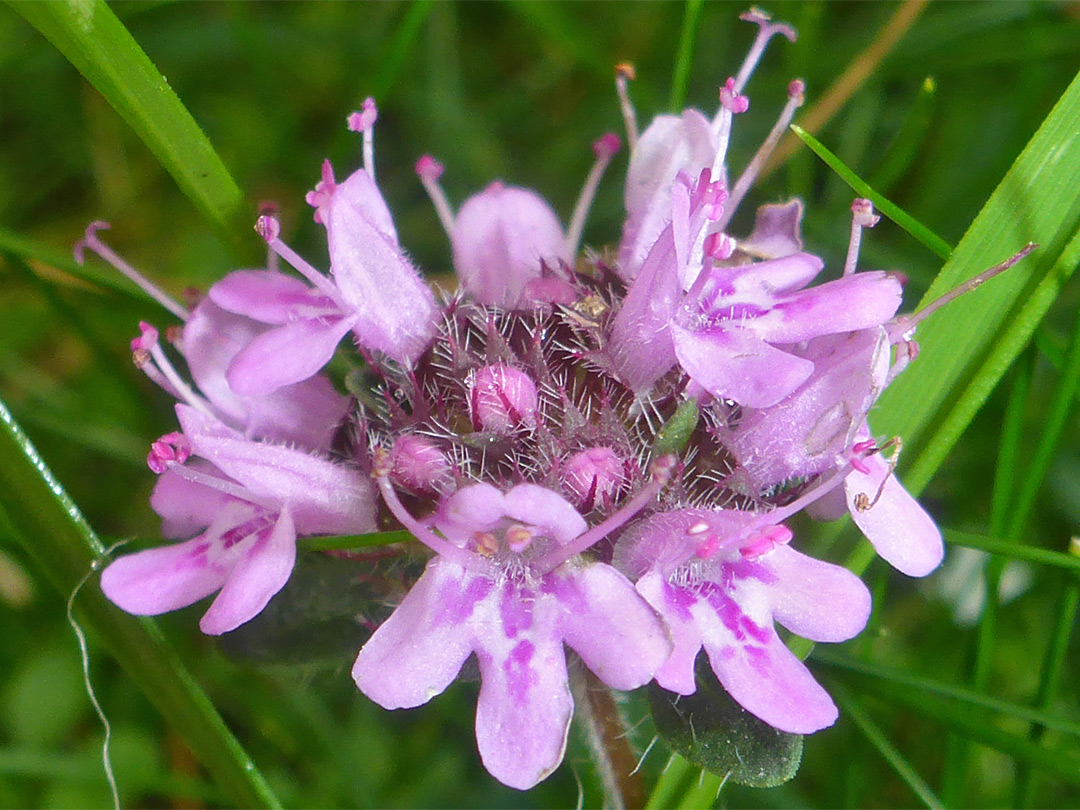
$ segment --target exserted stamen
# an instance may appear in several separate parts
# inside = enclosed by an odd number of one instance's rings
[[[348,130],[362,133],[362,151],[363,167],[370,177],[375,180],[374,153],[374,125],[378,116],[377,106],[373,98],[367,97],[362,104],[362,109],[349,115],[347,119]]]
[[[795,79],[788,85],[788,99],[778,119],[748,165],[733,186],[729,196],[724,215],[715,226],[715,230],[723,230],[730,221],[741,202],[790,124],[797,109],[803,105],[805,98],[805,83],[800,79]]]
[[[151,444],[151,448],[147,456],[147,466],[156,474],[162,474],[167,470],[170,463],[184,464],[191,455],[191,444],[184,434],[177,432],[171,432],[163,435]]]
[[[372,475],[387,507],[397,520],[415,537],[440,556],[467,568],[475,568],[483,562],[483,558],[455,545],[446,539],[437,535],[413,517],[401,501],[389,480],[389,475],[392,468],[388,451],[380,447],[373,449]]]
[[[193,390],[177,371],[160,346],[157,329],[145,322],[140,322],[140,336],[132,341],[131,345],[136,361],[136,365],[154,381],[167,391],[206,415],[218,419],[209,402]],[[156,378],[151,369],[159,374],[164,382]]]
[[[621,140],[613,133],[607,133],[593,143],[593,151],[596,159],[588,174],[572,214],[566,237],[567,252],[572,258],[577,255],[585,222],[594,199],[600,181],[608,165],[621,146]]]
[[[1037,243],[1029,242],[1025,247],[1004,261],[979,273],[928,304],[916,313],[897,317],[891,324],[887,324],[886,327],[890,340],[893,344],[909,339],[905,337],[923,320],[958,297],[980,286],[988,280],[1010,268],[1038,247]]]
[[[796,39],[796,33],[793,27],[785,23],[772,23],[770,15],[755,7],[739,16],[741,20],[756,23],[759,27],[759,31],[735,79],[735,88],[739,93],[743,89],[763,55],[769,41],[775,34],[781,34],[793,43]]]
[[[717,140],[717,149],[711,169],[712,176],[723,182],[726,187],[726,154],[730,139],[733,116],[747,111],[749,107],[749,99],[735,90],[734,79],[728,78],[724,85],[719,89],[720,109],[713,123],[713,127]]]
[[[448,200],[439,182],[444,170],[443,164],[430,155],[423,155],[416,161],[415,170],[431,200],[442,225],[448,237],[452,240],[455,227],[455,216]]]
[[[87,247],[111,265],[118,271],[138,286],[152,298],[181,320],[186,321],[191,313],[121,258],[97,237],[97,231],[111,228],[110,223],[103,221],[94,221],[88,225],[83,238],[74,247],[74,257],[80,265],[84,263],[84,252]]]
[[[276,202],[270,201],[265,201],[258,204],[258,217],[267,216],[277,219],[280,212],[280,209]],[[279,272],[279,257],[268,244],[267,249],[267,269],[273,272]]]
[[[283,242],[280,238],[280,224],[276,217],[265,215],[258,218],[254,230],[268,243],[269,248],[305,277],[322,292],[344,309],[345,307],[339,291],[333,282],[311,265]]]
[[[628,83],[635,79],[635,68],[629,61],[615,65],[615,83],[621,111],[625,127],[628,147],[632,156],[639,134],[635,110],[629,97],[628,88]]]
[[[679,463],[675,455],[669,454],[656,459],[650,467],[648,482],[631,498],[609,517],[564,545],[556,548],[537,559],[532,567],[539,576],[548,573],[575,556],[583,552],[632,519],[643,509],[649,505],[670,481]]]
[[[200,484],[223,494],[261,507],[272,512],[280,512],[280,505],[266,498],[258,496],[246,487],[224,479],[192,468],[175,461],[166,463],[167,470],[193,483]]]
[[[858,260],[861,242],[861,236],[863,228],[873,228],[880,219],[879,215],[874,214],[873,204],[869,199],[861,198],[856,198],[851,205],[852,216],[851,235],[843,275],[847,276],[855,272]]]

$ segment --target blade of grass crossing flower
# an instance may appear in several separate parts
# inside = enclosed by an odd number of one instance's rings
[[[669,105],[669,110],[677,114],[684,107],[696,41],[696,35],[704,0],[686,0],[684,7],[684,17],[676,54]]]
[[[888,218],[941,258],[946,260],[950,255],[952,248],[946,241],[876,191],[858,176],[820,142],[801,127],[793,124],[790,128],[813,152],[856,192],[858,196],[870,199],[880,213]]]
[[[77,598],[76,611],[83,626],[92,630],[187,743],[235,806],[280,807],[267,783],[152,620],[135,618],[115,608],[96,587],[86,587]],[[0,503],[18,532],[16,538],[61,594],[67,595],[103,558],[105,547],[4,405],[0,402]]]
[[[1041,248],[998,278],[967,295],[963,306],[951,307],[948,318],[931,318],[919,326],[920,358],[885,391],[870,419],[875,431],[902,436],[913,465],[901,465],[906,487],[917,495],[933,475],[983,402],[1026,344],[1080,260],[1080,185],[1074,181],[1080,174],[1080,133],[1074,124],[1080,115],[1080,76],[1067,89],[985,205],[927,293],[927,302],[1033,241]]]
[[[1036,707],[1047,711],[1055,700],[1061,682],[1070,639],[1080,605],[1080,585],[1073,582],[1066,585],[1054,633],[1049,644],[1041,673],[1039,690],[1036,701]],[[1015,807],[1026,808],[1033,806],[1038,787],[1038,774],[1022,762],[1017,769]],[[1029,738],[1036,743],[1040,742],[1047,728],[1044,724],[1036,723],[1029,733]]]
[[[891,143],[887,146],[884,159],[867,181],[870,186],[886,191],[904,176],[912,165],[930,130],[936,95],[936,81],[931,77],[926,77],[923,82],[904,121],[900,126]]]
[[[1080,576],[1080,558],[1071,554],[1023,545],[1019,545],[1014,541],[999,539],[972,533],[943,529],[943,535],[948,544],[981,550],[990,553],[1037,564],[1054,566]]]
[[[67,0],[63,2],[35,3],[13,3],[9,4],[53,44],[108,102],[144,142],[160,163],[174,178],[181,190],[218,230],[227,244],[236,245],[247,228],[236,228],[242,209],[242,195],[206,136],[155,66],[103,0]]]
[[[659,778],[645,805],[645,810],[660,810],[672,806],[680,787],[694,768],[687,760],[677,754],[672,754],[665,768]]]
[[[851,695],[848,690],[838,684],[832,684],[830,690],[845,717],[849,718],[888,764],[926,807],[936,810],[945,806],[911,764],[889,740],[886,735],[865,710]]]
[[[348,535],[300,538],[298,544],[300,550],[308,551],[350,550],[383,546],[396,543],[409,542],[415,539],[410,532],[403,530],[353,535]]]

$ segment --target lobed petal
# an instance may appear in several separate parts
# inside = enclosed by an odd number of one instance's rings
[[[269,394],[281,387],[303,381],[315,375],[329,362],[341,340],[355,324],[353,318],[299,320],[272,329],[254,339],[234,357],[226,376],[232,390],[242,396],[257,396]]]
[[[693,694],[696,690],[695,660],[702,647],[702,640],[692,609],[699,600],[691,590],[672,585],[657,571],[650,571],[637,582],[636,589],[660,615],[667,626],[672,642],[672,652],[655,674],[656,681],[663,689],[685,695]]]
[[[567,645],[578,653],[586,665],[606,684],[614,689],[629,690],[644,685],[664,663],[672,652],[672,643],[664,626],[653,610],[625,577],[609,565],[593,563],[568,571],[562,568],[554,574],[550,593],[562,602],[567,611],[563,626],[564,639]]]
[[[209,635],[219,635],[232,630],[249,621],[262,611],[272,597],[284,587],[295,565],[296,551],[296,529],[287,507],[280,514],[271,530],[248,544],[233,568],[218,595],[200,621],[200,630]]]
[[[900,282],[893,276],[879,271],[858,273],[807,289],[794,292],[774,305],[771,312],[754,322],[755,331],[764,339],[774,343],[796,343],[822,335],[879,327],[893,317],[900,305],[902,292]]]
[[[208,300],[218,307],[231,313],[249,318],[263,324],[282,325],[298,319],[314,318],[333,314],[339,311],[339,307],[329,298],[298,278],[270,270],[238,270],[230,273],[208,289]]]
[[[221,588],[228,575],[228,566],[215,559],[210,551],[211,539],[201,536],[187,541],[139,552],[119,558],[105,568],[101,576],[101,587],[107,598],[122,609],[135,615],[156,615],[191,605]]]
[[[425,571],[390,617],[384,622],[361,649],[352,669],[352,677],[361,691],[386,709],[407,708],[421,705],[443,691],[454,679],[472,650],[468,625],[479,602],[490,594],[493,584],[489,580],[471,577],[461,566],[436,558],[429,562]]]

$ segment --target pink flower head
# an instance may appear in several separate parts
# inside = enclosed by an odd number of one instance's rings
[[[870,613],[870,594],[860,579],[846,569],[807,557],[789,547],[790,531],[767,522],[767,517],[744,511],[687,509],[657,514],[633,524],[619,540],[614,564],[637,582],[637,589],[664,618],[675,642],[672,655],[655,675],[659,686],[684,695],[695,692],[694,661],[703,646],[719,682],[740,705],[774,727],[792,733],[811,733],[832,724],[838,715],[835,705],[802,662],[787,648],[775,631],[774,620],[798,635],[817,641],[837,642],[853,637],[864,627]]]
[[[534,567],[534,561],[585,532],[587,524],[568,502],[547,488],[522,483],[503,493],[488,483],[465,486],[440,505],[433,526],[462,554],[460,561],[437,556],[392,615],[361,649],[351,673],[361,691],[386,708],[413,707],[427,702],[451,683],[470,654],[475,654],[482,680],[476,715],[476,738],[484,765],[493,776],[511,787],[526,790],[548,776],[562,761],[573,709],[563,645],[571,647],[603,682],[615,689],[632,689],[649,681],[672,650],[665,631],[655,614],[624,576],[607,564],[569,561],[548,572]]]
[[[166,460],[160,447],[156,455],[165,471],[155,488],[150,504],[164,519],[163,532],[170,537],[195,537],[173,545],[139,552],[114,561],[102,572],[101,585],[106,596],[124,610],[137,615],[155,615],[189,605],[221,590],[199,624],[204,633],[216,635],[230,631],[257,615],[288,580],[295,560],[297,535],[354,533],[374,530],[374,503],[370,486],[356,472],[300,450],[252,441],[185,404],[175,407],[191,452],[200,462],[185,465],[186,454]],[[164,437],[172,447],[178,444],[176,438]]]

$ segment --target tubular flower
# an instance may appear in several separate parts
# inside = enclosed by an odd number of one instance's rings
[[[925,576],[942,560],[941,538],[931,518],[899,485],[893,471],[900,442],[874,438],[866,418],[884,387],[916,356],[913,328],[955,293],[914,316],[897,316],[902,286],[893,273],[856,271],[860,233],[877,220],[865,201],[855,201],[848,258],[834,279],[817,283],[825,262],[803,248],[800,201],[762,206],[746,239],[727,233],[727,225],[804,96],[802,81],[793,81],[776,127],[737,178],[725,165],[733,120],[750,108],[745,86],[770,37],[795,33],[755,10],[743,16],[760,30],[742,68],[719,88],[719,109],[712,119],[694,110],[655,119],[640,136],[627,88],[633,68],[621,66],[616,80],[630,149],[624,228],[616,262],[580,248],[590,203],[620,140],[609,133],[593,143],[594,162],[565,231],[553,209],[534,191],[496,182],[453,211],[439,183],[443,166],[427,155],[414,167],[449,238],[461,290],[436,298],[407,258],[374,177],[374,101],[347,118],[362,138],[363,167],[338,184],[328,164],[308,200],[326,231],[332,272],[322,275],[283,243],[276,218],[263,215],[256,226],[272,251],[305,279],[268,269],[234,272],[214,286],[193,313],[171,304],[185,325],[179,344],[202,394],[173,370],[149,325],[132,346],[145,371],[177,398],[182,431],[154,442],[147,462],[161,476],[152,499],[167,535],[185,542],[119,559],[102,576],[106,595],[129,612],[155,614],[221,591],[201,623],[207,633],[229,632],[259,612],[290,576],[299,536],[403,528],[417,540],[382,550],[422,562],[424,571],[359,651],[351,673],[360,691],[386,708],[418,707],[446,689],[472,658],[480,671],[475,737],[485,766],[499,781],[525,790],[546,777],[561,763],[573,710],[567,649],[611,689],[633,689],[651,680],[677,694],[695,693],[694,664],[702,648],[722,686],[748,711],[784,732],[810,733],[836,720],[834,702],[778,637],[775,623],[815,641],[838,642],[858,634],[868,619],[870,594],[853,573],[801,553],[784,522],[801,510],[834,517],[848,509],[883,557],[905,573]],[[359,348],[346,402],[320,372],[350,332]],[[147,289],[147,285],[89,232],[86,243]],[[367,564],[346,554],[341,565]]]

